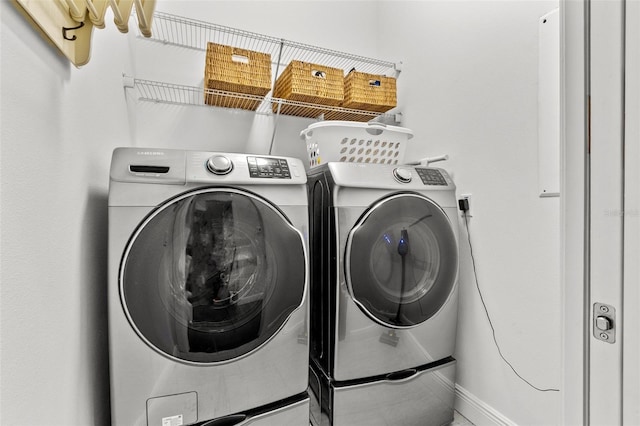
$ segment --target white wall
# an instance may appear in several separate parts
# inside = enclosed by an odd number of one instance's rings
[[[118,32],[109,20],[106,29],[94,31],[92,60],[79,71],[57,55],[7,2],[1,2],[1,87],[2,139],[1,152],[1,332],[2,386],[0,423],[10,425],[107,425],[109,421],[106,319],[106,203],[110,154],[113,147],[130,145],[261,152],[267,151],[271,135],[261,136],[260,129],[272,127],[271,119],[204,108],[137,102],[122,86],[122,73],[140,78],[184,78],[181,84],[200,85],[203,57],[179,48],[159,47]],[[415,132],[408,154],[415,157],[448,153],[452,159],[444,165],[453,173],[460,192],[473,194],[470,224],[479,278],[503,351],[523,375],[542,387],[559,387],[560,342],[558,256],[558,200],[537,198],[536,134],[537,18],[554,7],[553,2],[250,1],[181,2],[159,1],[158,10],[335,49],[406,63],[398,85],[405,125]],[[518,424],[558,424],[558,394],[537,392],[520,382],[498,357],[473,284],[468,248],[462,241],[461,306],[458,383],[473,396]],[[311,121],[285,118],[280,120],[274,154],[291,155],[305,152],[296,134]]]
[[[1,263],[2,409],[0,423],[4,425],[108,425],[109,402],[106,309],[107,190],[110,152],[114,146],[129,143],[127,114],[120,107],[122,96],[121,72],[129,66],[127,36],[113,37],[107,32],[95,32],[92,61],[82,71],[72,67],[33,30],[10,2],[0,3],[1,23],[1,119],[1,200],[2,214]]]
[[[399,81],[399,98],[403,104],[404,124],[415,131],[408,155],[414,158],[450,154],[449,162],[438,163],[452,172],[459,194],[472,194],[469,226],[480,287],[491,317],[502,352],[522,376],[540,388],[559,388],[561,376],[561,299],[559,271],[559,198],[538,198],[537,118],[538,18],[558,6],[556,1],[431,1],[409,2],[381,2],[384,51],[400,55],[405,65]],[[461,298],[456,357],[459,361],[457,384],[472,403],[462,398],[457,401],[460,411],[478,424],[486,424],[485,412],[476,410],[473,403],[480,402],[483,409],[496,409],[506,420],[525,425],[547,425],[560,423],[560,392],[538,392],[522,382],[500,358],[476,288],[465,226],[461,219]]]

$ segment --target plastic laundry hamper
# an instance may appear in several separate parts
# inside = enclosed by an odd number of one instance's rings
[[[310,125],[299,135],[306,141],[309,168],[313,168],[329,162],[350,162],[380,164],[403,164],[407,141],[413,137],[411,129],[374,122],[365,123],[346,121],[322,121]]]

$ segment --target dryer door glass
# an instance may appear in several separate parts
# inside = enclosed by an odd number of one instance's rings
[[[159,352],[176,359],[199,363],[221,362],[247,354],[267,342],[283,325],[291,313],[303,303],[306,271],[305,254],[302,237],[278,209],[255,195],[230,189],[208,189],[186,194],[159,207],[140,225],[125,250],[120,272],[120,288],[122,304],[132,325],[142,339]]]
[[[347,284],[354,300],[365,313],[381,324],[394,327],[412,327],[425,321],[434,315],[448,299],[457,278],[458,262],[457,244],[451,223],[443,210],[428,198],[415,194],[396,194],[377,203],[360,218],[348,236],[345,263]]]

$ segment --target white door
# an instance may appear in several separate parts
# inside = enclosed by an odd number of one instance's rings
[[[640,275],[640,0],[627,0],[625,13],[626,19],[625,60],[625,181],[624,249],[623,326],[624,344],[623,349],[622,404],[622,425],[640,425]]]
[[[640,48],[638,28],[640,24],[638,0],[610,1],[599,0],[590,2],[590,97],[591,101],[590,142],[591,151],[590,170],[590,282],[591,338],[589,344],[589,419],[591,425],[639,424],[638,403],[640,396],[638,392],[640,355],[638,348],[638,308],[640,300],[638,293],[640,253],[638,246],[639,199],[638,123],[640,119],[638,83]]]
[[[565,324],[564,423],[569,424],[614,425],[640,425],[640,414],[636,403],[640,400],[640,315],[639,265],[640,261],[640,130],[640,2],[636,0],[594,0],[585,2],[566,2],[564,21],[563,121],[564,125],[564,235]]]
[[[587,252],[589,303],[585,308],[591,315],[588,343],[588,415],[589,425],[621,425],[622,416],[623,320],[624,228],[624,141],[624,64],[625,60],[624,41],[624,1],[597,0],[589,2],[589,74],[588,87],[590,103],[589,143],[590,153],[588,180],[588,199]]]

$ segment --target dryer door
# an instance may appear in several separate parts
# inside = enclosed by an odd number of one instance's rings
[[[151,347],[165,356],[186,362],[201,363],[221,362],[239,357],[256,350],[278,332],[292,312],[304,302],[306,279],[306,254],[302,236],[278,209],[256,195],[235,189],[211,188],[187,193],[169,201],[155,210],[141,223],[126,247],[121,265],[119,278],[121,302],[131,324],[140,337]]]
[[[433,316],[447,300],[455,285],[458,268],[458,249],[451,223],[443,210],[431,200],[418,194],[395,194],[376,203],[362,215],[348,236],[345,257],[346,281],[352,297],[361,310],[378,323],[395,328],[406,328],[416,326]]]

